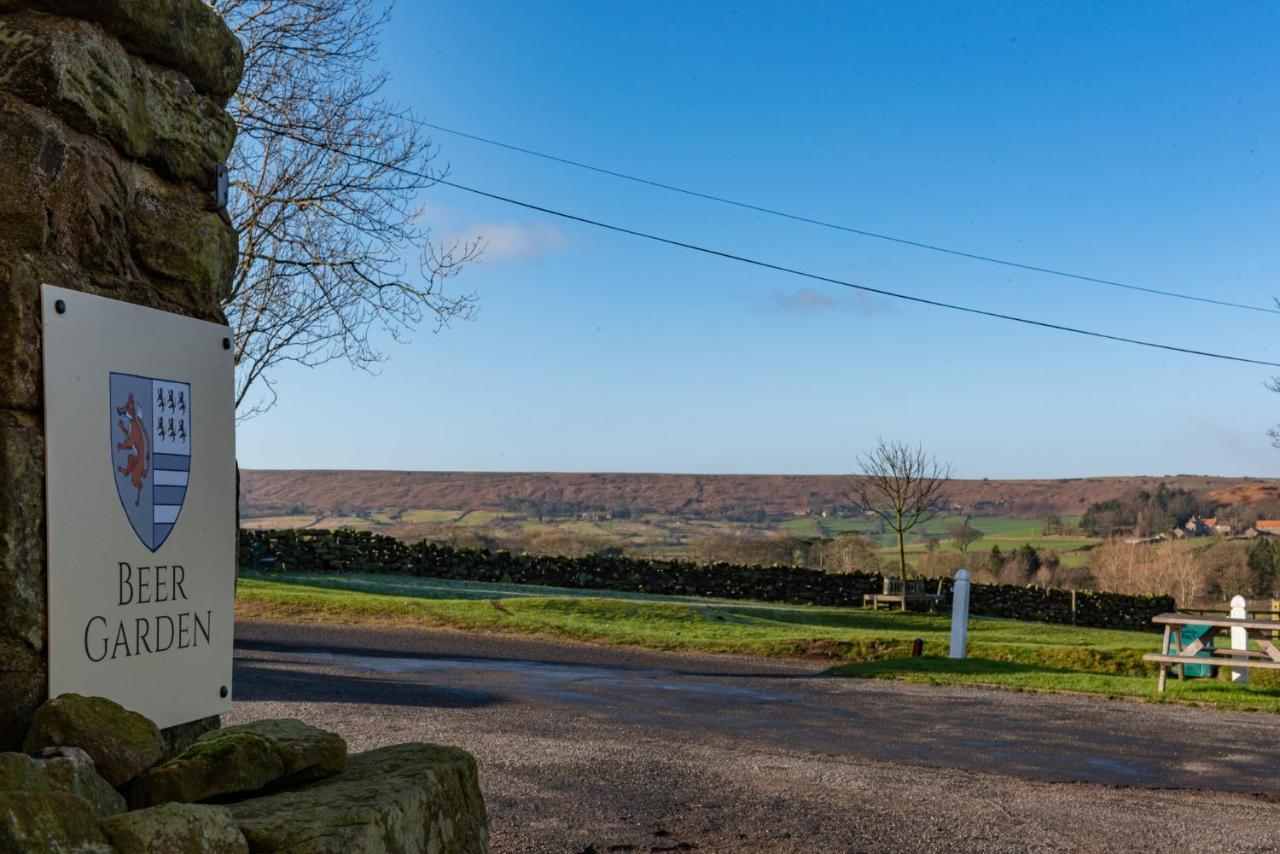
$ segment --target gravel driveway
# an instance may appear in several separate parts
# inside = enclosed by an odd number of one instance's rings
[[[1172,845],[1227,851],[1275,850],[1280,841],[1280,717],[1064,696],[824,678],[816,665],[739,657],[672,654],[459,633],[245,623],[237,625],[235,704],[227,723],[291,715],[341,733],[356,751],[412,739],[464,746],[478,758],[496,852],[861,851],[1149,850]]]

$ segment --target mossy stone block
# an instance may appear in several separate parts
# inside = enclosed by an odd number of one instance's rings
[[[487,819],[474,759],[461,749],[412,742],[351,756],[340,774],[294,789],[228,805],[253,851],[305,851],[311,854],[386,854],[390,852],[427,852],[431,854],[474,854],[488,851]]]
[[[81,748],[92,758],[99,774],[117,788],[137,776],[159,759],[163,752],[163,742],[158,727],[145,716],[129,710],[109,699],[68,693],[47,701],[36,712],[24,745],[25,752],[35,753],[46,747],[68,746]]]
[[[284,763],[270,743],[261,737],[248,733],[227,733],[220,731],[211,738],[199,740],[172,759],[145,772],[129,787],[128,798],[131,807],[137,809],[172,801],[188,803],[256,791],[281,778],[284,772]]]
[[[249,734],[266,740],[281,759],[283,770],[281,783],[297,783],[335,774],[343,770],[347,757],[347,745],[341,736],[310,725],[296,719],[266,719],[246,724],[228,727],[205,735],[198,739],[196,744],[215,741],[230,735]]]
[[[112,854],[112,850],[99,826],[98,818],[89,804],[80,797],[60,792],[38,792],[0,791],[0,852],[59,852],[63,854]]]
[[[167,803],[117,816],[102,822],[102,830],[118,854],[248,854],[250,848],[228,810],[220,806],[173,803]]]

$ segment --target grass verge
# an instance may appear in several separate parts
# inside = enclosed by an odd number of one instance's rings
[[[1255,685],[1243,686],[1208,680],[1172,681],[1165,696],[1155,694],[1155,670],[1140,657],[1156,649],[1159,635],[982,618],[970,620],[970,658],[959,662],[945,658],[949,636],[948,616],[788,605],[379,575],[294,575],[242,573],[237,594],[237,616],[242,619],[359,624],[513,633],[664,650],[817,658],[832,661],[831,676],[891,678],[926,684],[977,684],[1013,690],[1087,693],[1110,697],[1205,704],[1232,709],[1280,712],[1280,692],[1268,675],[1253,673]],[[924,658],[908,657],[916,637],[924,641]]]
[[[1280,712],[1280,692],[1272,684],[1237,685],[1214,679],[1170,680],[1163,695],[1157,693],[1155,676],[1079,671],[1013,661],[973,658],[958,660],[931,656],[850,663],[835,666],[827,673],[836,676],[900,680],[917,684],[940,685],[974,684],[1019,691],[1090,694],[1113,698],[1137,699],[1149,702],[1168,702],[1211,706],[1240,711]]]

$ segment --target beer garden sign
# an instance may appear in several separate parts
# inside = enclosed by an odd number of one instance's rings
[[[71,692],[108,697],[166,727],[223,712],[230,708],[235,570],[234,366],[228,327],[45,284],[42,291],[48,566],[49,696]]]

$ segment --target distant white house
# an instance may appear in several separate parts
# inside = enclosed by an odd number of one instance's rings
[[[1168,535],[1162,533],[1144,537],[1130,537],[1123,540],[1124,544],[1134,545],[1135,544],[1150,544],[1160,542],[1168,539]]]

